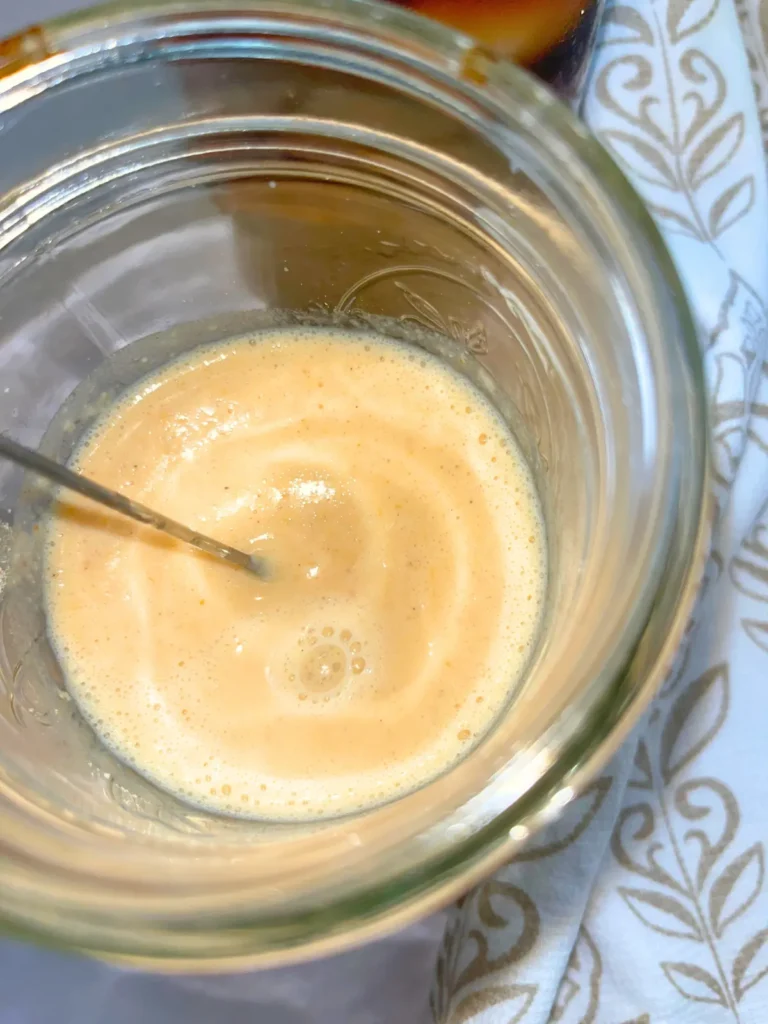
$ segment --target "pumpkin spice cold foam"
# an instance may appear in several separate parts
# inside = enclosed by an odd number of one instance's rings
[[[277,570],[266,583],[83,501],[63,495],[50,527],[47,596],[49,627],[71,691],[98,734],[122,759],[181,798],[214,811],[272,819],[312,819],[365,808],[405,793],[451,767],[491,727],[521,677],[537,633],[545,596],[546,563],[544,529],[531,475],[508,428],[479,391],[434,356],[375,335],[291,329],[203,348],[143,379],[100,419],[74,452],[76,469],[231,545],[268,555]]]

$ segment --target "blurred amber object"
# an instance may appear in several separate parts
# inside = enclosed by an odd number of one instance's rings
[[[598,17],[603,0],[389,0],[394,3],[448,24],[472,36],[487,47],[529,67],[567,96],[572,98],[583,81],[594,46]]]
[[[50,55],[46,42],[43,30],[40,26],[33,26],[22,33],[0,40],[0,76],[18,71],[32,61],[42,59]]]

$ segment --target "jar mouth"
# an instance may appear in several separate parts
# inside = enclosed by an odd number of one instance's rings
[[[484,153],[481,168],[450,138],[441,148],[383,130],[380,124],[285,113],[253,118],[241,110],[193,110],[185,123],[156,120],[94,139],[85,151],[62,141],[53,156],[44,150],[4,181],[0,205],[0,296],[45,245],[66,237],[65,212],[78,211],[78,228],[99,222],[105,197],[122,188],[124,211],[143,201],[149,186],[158,194],[256,174],[244,155],[261,146],[260,174],[305,183],[332,149],[335,180],[371,192],[383,188],[421,217],[440,206],[443,222],[454,222],[489,255],[472,286],[495,295],[493,312],[511,331],[536,333],[517,294],[507,294],[490,256],[514,250],[519,271],[527,257],[525,239],[513,233],[507,187],[495,176],[522,168],[531,184],[517,194],[516,217],[524,207],[544,252],[564,247],[584,276],[589,258],[603,270],[605,315],[623,323],[618,355],[583,334],[590,313],[543,266],[529,293],[548,292],[553,333],[562,310],[570,310],[574,326],[556,354],[544,336],[534,341],[546,358],[530,379],[560,376],[565,394],[578,367],[585,371],[574,428],[590,446],[593,501],[582,508],[586,543],[570,594],[574,612],[556,650],[543,646],[532,668],[542,688],[518,695],[526,730],[491,734],[462,764],[426,788],[364,816],[285,834],[269,857],[235,834],[172,820],[125,838],[103,821],[86,823],[20,788],[5,768],[0,781],[6,868],[0,891],[0,911],[12,923],[104,955],[136,958],[164,969],[279,962],[351,943],[422,913],[509,856],[516,844],[567,802],[624,738],[668,665],[690,612],[707,544],[706,422],[703,384],[694,331],[672,264],[642,204],[608,156],[571,114],[525,73],[478,51],[468,38],[397,9],[361,0],[157,4],[153,0],[61,19],[14,42],[15,62],[0,75],[0,108],[8,112],[129,68],[246,60],[304,65],[374,84],[379,104],[387,90],[408,96],[413,108],[470,129]],[[540,437],[531,453],[545,482],[553,476],[554,429],[545,455]],[[353,308],[347,289],[333,311],[340,316]],[[413,277],[421,264],[413,259],[399,267]],[[555,225],[546,201],[566,215]],[[558,489],[547,483],[555,515]],[[624,399],[612,393],[612,374]]]

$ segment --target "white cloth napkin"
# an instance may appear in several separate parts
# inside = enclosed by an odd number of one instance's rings
[[[698,322],[711,401],[718,524],[703,595],[677,666],[634,737],[556,826],[536,838],[515,861],[469,895],[453,913],[440,954],[432,1004],[439,1024],[666,1024],[670,1022],[765,1024],[768,1020],[768,889],[764,877],[768,832],[768,412],[768,312],[768,205],[760,120],[768,128],[768,0],[701,0],[617,0],[609,5],[583,114],[647,201],[678,266]]]

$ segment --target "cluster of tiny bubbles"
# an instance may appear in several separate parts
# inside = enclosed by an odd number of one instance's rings
[[[327,702],[340,693],[351,678],[362,674],[366,668],[362,642],[355,639],[351,630],[346,628],[337,631],[334,626],[325,624],[321,627],[307,626],[299,635],[295,650],[288,655],[285,666],[285,673],[288,682],[300,701]]]

